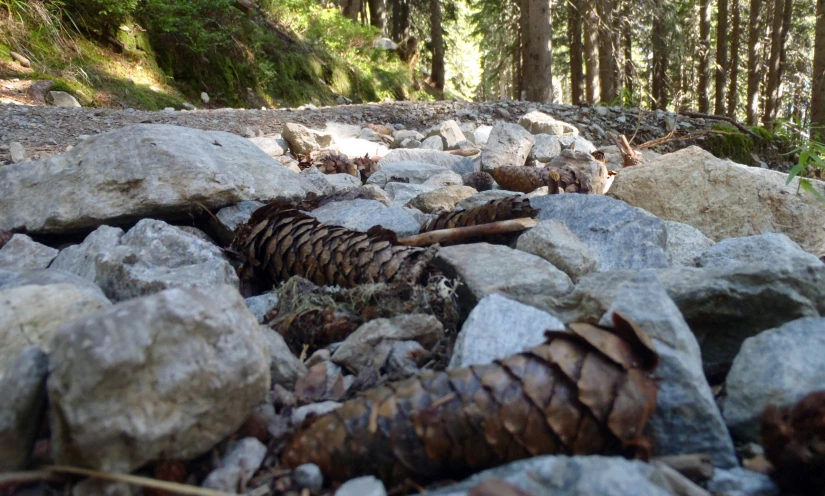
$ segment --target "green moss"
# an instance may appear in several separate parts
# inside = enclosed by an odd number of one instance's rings
[[[754,139],[750,136],[743,133],[733,126],[728,124],[717,124],[712,128],[722,132],[710,134],[703,144],[704,148],[718,157],[731,159],[735,162],[743,164],[750,164],[753,160],[751,156],[755,149]]]

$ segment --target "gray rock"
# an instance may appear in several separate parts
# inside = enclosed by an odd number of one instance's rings
[[[247,298],[245,300],[246,305],[255,316],[259,323],[263,324],[267,314],[277,307],[279,300],[279,294],[276,292],[270,292],[261,295]]]
[[[221,466],[210,473],[203,482],[202,487],[230,493],[236,493],[241,480],[249,481],[262,463],[267,452],[267,447],[254,437],[248,437],[239,440],[230,445],[226,453],[221,460]]]
[[[420,369],[416,360],[416,356],[424,355],[428,352],[416,341],[394,341],[391,346],[390,352],[385,365],[386,373],[389,380],[394,381],[404,379],[418,373]]]
[[[248,139],[271,157],[278,157],[284,155],[288,149],[288,145],[287,141],[279,137],[254,137]]]
[[[459,202],[455,208],[468,209],[483,205],[491,201],[516,196],[521,196],[522,193],[504,190],[489,190],[487,191],[479,192]]]
[[[430,177],[422,184],[427,185],[433,185],[441,187],[448,186],[456,186],[465,185],[461,175],[451,171],[446,172],[443,172]]]
[[[269,360],[266,341],[256,320],[235,288],[224,285],[207,288],[171,289],[154,295],[125,302],[62,328],[55,337],[50,360],[48,386],[53,453],[56,463],[83,466],[107,471],[127,473],[156,458],[191,459],[204,453],[236,430],[265,396],[270,387]]]
[[[653,375],[659,379],[656,411],[645,429],[653,441],[655,454],[659,456],[698,453],[708,453],[716,466],[726,468],[737,467],[738,463],[732,441],[703,372],[699,344],[676,306],[655,278],[648,276],[621,285],[617,295],[608,311],[602,318],[601,324],[610,325],[613,313],[618,312],[641,328],[653,341],[661,361]]]
[[[202,92],[201,95],[201,99],[204,104],[208,104],[210,100],[210,98],[207,92]]]
[[[535,135],[535,144],[531,150],[530,157],[534,160],[541,163],[547,163],[560,154],[562,149],[558,137],[556,136],[545,134]]]
[[[82,243],[64,248],[60,252],[52,263],[51,268],[73,273],[90,281],[97,281],[97,259],[99,255],[110,251],[120,244],[120,240],[124,234],[123,229],[106,226],[101,226],[86,237]]]
[[[725,420],[737,440],[760,442],[760,416],[768,403],[782,407],[793,405],[807,394],[825,388],[825,363],[822,359],[825,354],[825,318],[803,318],[763,332],[744,341],[739,352],[734,360],[726,381],[727,396],[723,404]]]
[[[642,210],[604,196],[593,195],[567,194],[565,195],[550,195],[531,199],[531,206],[541,210],[538,220],[560,220],[583,242],[598,255],[601,261],[599,270],[604,271],[628,269],[655,268],[670,267],[670,260],[665,250],[667,238],[664,222]]]
[[[596,147],[588,140],[579,136],[572,136],[569,135],[565,136],[560,136],[559,141],[562,149],[568,149],[572,148],[577,151],[586,153],[590,153],[596,150]]]
[[[298,357],[294,356],[282,336],[271,328],[261,325],[261,332],[266,339],[269,347],[270,357],[270,374],[272,383],[277,384],[290,390],[294,388],[296,381],[307,373],[307,368]]]
[[[334,193],[348,191],[362,186],[361,180],[358,178],[349,174],[341,173],[336,174],[327,174],[326,178],[328,182],[332,187]]]
[[[36,242],[28,236],[24,234],[16,233],[0,250],[0,269],[23,271],[46,269],[58,254],[58,250]]]
[[[282,132],[282,136],[289,144],[291,151],[296,154],[307,154],[321,149],[327,147],[332,144],[332,136],[328,134],[322,133],[308,128],[300,124],[292,123],[285,124]]]
[[[215,219],[210,219],[210,225],[214,231],[217,238],[224,246],[228,246],[234,238],[235,232],[238,226],[248,221],[253,212],[264,205],[264,203],[255,201],[247,201],[220,209],[215,215]]]
[[[0,406],[0,473],[18,471],[26,468],[46,406],[46,381],[48,370],[48,356],[37,347],[26,347],[4,370],[0,367],[0,397],[4,398]]]
[[[422,162],[443,167],[445,169],[449,169],[461,175],[471,172],[475,170],[474,164],[472,159],[434,150],[416,149],[399,149],[392,150],[378,162],[379,167],[384,168],[386,165],[398,162]]]
[[[317,167],[313,165],[301,171],[300,175],[309,182],[323,195],[328,195],[334,192],[333,187],[327,178],[326,174],[319,171]]]
[[[372,476],[364,476],[358,478],[349,480],[343,484],[335,491],[334,496],[386,496],[387,494],[383,482]]]
[[[585,275],[596,270],[600,264],[599,256],[585,244],[560,221],[556,220],[541,221],[537,226],[519,236],[516,247],[518,249],[538,256],[546,260],[565,273],[575,282]]]
[[[9,151],[12,164],[13,163],[17,163],[24,162],[28,158],[25,147],[21,143],[17,142],[11,142],[9,145]]]
[[[561,456],[539,456],[515,462],[478,473],[460,483],[428,493],[429,496],[468,496],[470,490],[484,480],[494,478],[502,479],[520,488],[533,496],[669,496],[676,494],[655,465],[618,457],[584,456],[571,457]]]
[[[419,223],[409,210],[401,207],[387,207],[377,200],[352,200],[341,202],[331,202],[311,212],[310,215],[325,223],[341,226],[361,232],[367,232],[372,226],[380,225],[395,232],[401,237],[419,233],[420,227]]]
[[[386,38],[378,38],[374,44],[374,48],[379,48],[384,50],[393,51],[397,48],[397,44],[390,39]]]
[[[476,128],[471,134],[469,138],[475,144],[479,146],[485,145],[488,141],[493,128],[492,126],[486,125],[481,125]]]
[[[93,282],[74,274],[64,271],[51,268],[43,270],[27,272],[19,272],[7,271],[0,269],[0,287],[7,289],[31,285],[42,286],[56,284],[67,284],[73,286],[89,296],[101,300],[108,300],[100,288]]]
[[[483,298],[470,313],[458,335],[450,362],[449,368],[458,368],[491,363],[497,359],[505,358],[545,342],[544,332],[549,329],[564,329],[564,324],[551,314],[517,302],[501,295],[493,293]]]
[[[426,139],[424,135],[414,130],[399,130],[393,133],[393,142],[390,147],[394,149],[401,148],[411,148],[405,145],[405,142],[413,141],[418,143],[419,145],[413,148],[420,146],[420,142]]]
[[[481,155],[481,169],[488,172],[494,169],[505,166],[520,166],[525,165],[536,139],[523,128],[515,124],[509,123],[499,123],[493,128],[488,141]]]
[[[547,168],[558,169],[566,166],[584,173],[591,180],[591,193],[597,195],[603,194],[607,191],[608,185],[608,172],[605,165],[597,160],[589,153],[570,150],[564,150],[547,164]]]
[[[26,347],[35,346],[49,353],[53,337],[60,326],[82,318],[99,310],[110,307],[111,303],[102,294],[85,291],[69,284],[6,286],[0,289],[0,374]]]
[[[441,136],[430,136],[422,141],[420,148],[440,151],[444,151],[444,145]]]
[[[451,210],[462,200],[478,192],[475,189],[468,186],[459,185],[461,186],[451,186],[441,187],[432,191],[419,194],[406,204],[410,207],[415,208],[425,213],[436,213],[447,210]]]
[[[54,105],[56,106],[70,108],[77,108],[81,107],[81,105],[74,96],[66,92],[60,91],[50,91],[49,94]]]
[[[119,245],[113,249],[102,253],[96,259],[96,281],[110,299],[118,301],[149,294],[165,289],[175,287],[183,288],[223,284],[240,285],[234,269],[218,247],[178,228],[156,220],[144,219],[121,237]]]
[[[404,341],[416,341],[427,349],[432,348],[444,335],[444,330],[442,325],[434,316],[425,314],[403,314],[390,319],[382,318],[372,320],[362,325],[342,342],[332,355],[332,361],[353,371],[359,371],[368,367],[382,368],[389,357],[393,342]]]
[[[484,243],[477,243],[444,247],[439,250],[434,262],[436,266],[442,269],[449,278],[460,277],[463,283],[458,289],[459,303],[466,314],[486,296],[493,293],[500,293],[517,301],[534,294],[560,296],[569,292],[574,288],[568,276],[548,262],[536,256],[504,246]]]
[[[438,165],[421,162],[415,162],[403,161],[382,165],[380,169],[371,175],[367,181],[368,185],[373,184],[384,188],[393,178],[397,178],[409,181],[409,184],[422,184],[432,177],[451,170]]]
[[[519,121],[519,125],[533,134],[548,134],[558,136],[578,136],[579,132],[577,128],[570,124],[557,120],[550,116],[541,112],[533,111],[524,115]]]
[[[620,290],[621,284],[637,276],[652,275],[662,284],[681,312],[701,345],[705,372],[712,381],[721,381],[744,340],[763,331],[803,317],[825,315],[825,268],[813,266],[778,268],[763,263],[750,266],[737,266],[726,269],[710,268],[681,268],[661,270],[622,271],[590,274],[581,279],[573,292],[561,298],[534,296],[529,303],[558,315],[564,322],[598,319],[607,309]]]
[[[298,466],[293,470],[292,479],[299,488],[305,488],[309,490],[311,494],[319,494],[323,486],[324,479],[320,469],[316,464],[311,463],[307,463]]]
[[[769,476],[737,467],[729,469],[716,469],[712,480],[707,482],[706,486],[709,491],[727,496],[778,496],[782,493],[776,484]]]
[[[486,172],[476,171],[462,176],[463,185],[473,188],[480,192],[492,190],[496,183],[490,174]]]
[[[439,189],[439,186],[429,184],[413,184],[398,182],[388,182],[384,188],[387,193],[393,200],[393,206],[403,206],[405,205],[414,198],[421,194],[427,193]]]
[[[314,416],[320,416],[331,412],[339,408],[344,404],[334,401],[325,401],[323,402],[313,403],[296,408],[293,412],[291,420],[294,425],[300,425],[308,418]]]
[[[723,268],[737,264],[744,265],[751,265],[755,263],[765,263],[779,267],[810,266],[822,266],[823,264],[817,257],[801,249],[798,244],[782,233],[767,233],[759,235],[725,239],[717,243],[702,253],[698,260],[698,267],[716,267]]]
[[[200,206],[216,209],[248,200],[275,200],[296,201],[317,190],[298,175],[284,168],[247,139],[229,133],[200,130],[175,126],[140,124],[98,135],[82,142],[67,153],[24,164],[13,164],[0,169],[0,229],[14,230],[25,227],[29,233],[42,234],[90,230],[105,224],[126,223],[149,217],[175,217]]]
[[[697,258],[708,248],[713,246],[714,242],[708,238],[697,229],[689,225],[672,221],[665,221],[667,236],[666,251],[670,257],[673,267],[688,267],[695,266],[697,262]]]
[[[429,137],[439,137],[442,142],[441,150],[452,150],[458,148],[458,144],[466,139],[463,133],[455,120],[448,120],[443,122],[442,122],[429,131],[427,135]],[[422,145],[423,146],[426,142],[426,138],[422,144]]]

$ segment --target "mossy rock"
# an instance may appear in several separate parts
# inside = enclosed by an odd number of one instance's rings
[[[703,148],[720,158],[726,158],[738,163],[745,164],[752,164],[754,161],[752,155],[756,150],[756,144],[753,137],[743,133],[733,126],[728,124],[718,124],[712,128],[722,132],[718,133],[713,133],[708,136],[702,144]]]

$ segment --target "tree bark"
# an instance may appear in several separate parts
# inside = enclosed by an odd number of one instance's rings
[[[762,7],[762,0],[750,0],[749,30],[748,45],[748,55],[747,102],[747,111],[746,120],[749,125],[756,125],[757,121],[759,102],[759,92],[761,76],[761,65],[760,54],[762,50],[762,17],[761,13]]]
[[[590,103],[596,103],[599,99],[599,57],[598,53],[599,41],[599,19],[596,7],[597,0],[583,0],[584,16],[584,48],[585,70],[585,99]]]
[[[618,94],[618,67],[616,55],[617,40],[614,18],[615,0],[597,0],[598,16],[600,20],[599,27],[599,62],[600,102],[610,102],[615,99]]]
[[[437,90],[443,91],[445,86],[445,74],[444,47],[442,27],[441,0],[430,0],[431,27],[432,49],[433,52],[431,76]]]
[[[368,4],[370,15],[370,23],[381,31],[382,35],[385,33],[386,21],[386,0],[368,0]]]
[[[729,28],[728,17],[728,0],[718,0],[717,35],[715,87],[715,113],[718,115],[726,115],[726,96],[728,68],[728,32]]]
[[[700,0],[699,5],[699,29],[700,33],[698,47],[698,86],[697,90],[698,94],[698,106],[699,112],[705,113],[709,113],[709,94],[708,90],[710,75],[710,0]]]
[[[524,65],[523,78],[527,101],[548,103],[553,101],[552,72],[552,40],[551,5],[549,0],[524,0],[522,4],[527,6],[527,16],[528,30],[522,35],[525,42],[524,49]]]
[[[361,4],[362,0],[345,0],[343,4],[342,14],[346,17],[356,22],[358,21],[358,17],[361,10]]]
[[[782,69],[781,62],[782,54],[787,36],[788,25],[784,21],[786,9],[790,14],[792,7],[792,0],[774,0],[771,39],[771,43],[768,70],[768,75],[765,88],[765,107],[762,119],[763,123],[766,127],[771,126],[776,118],[779,104],[779,90],[781,82]]]
[[[623,80],[624,86],[632,97],[633,91],[633,84],[635,73],[635,68],[632,57],[632,40],[633,36],[632,23],[632,13],[631,9],[633,4],[631,0],[623,0],[619,25],[621,26],[623,54]]]
[[[392,23],[392,37],[394,41],[399,42],[403,40],[409,36],[409,25],[410,9],[409,0],[390,0],[393,2]]]
[[[582,19],[582,0],[568,0],[568,40],[570,53],[571,81],[571,104],[576,105],[581,104],[584,83],[583,62]]]
[[[825,0],[818,0],[816,12],[815,44],[813,66],[811,109],[812,135],[821,141],[825,138]]]
[[[731,0],[731,11],[732,15],[731,24],[731,40],[729,66],[730,67],[727,109],[727,116],[735,118],[738,101],[738,86],[739,64],[740,60],[739,56],[740,40],[740,25],[741,21],[739,9],[739,0]]]
[[[667,83],[668,49],[667,42],[669,34],[665,0],[655,0],[654,7],[652,32],[652,75],[651,88],[652,106],[656,109],[665,109],[668,103],[667,98]]]

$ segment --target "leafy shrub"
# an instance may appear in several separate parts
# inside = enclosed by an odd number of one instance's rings
[[[136,12],[138,6],[139,0],[65,0],[67,8],[74,14],[74,18],[82,25],[86,28],[93,31],[110,31],[115,28],[128,17],[132,15]]]

